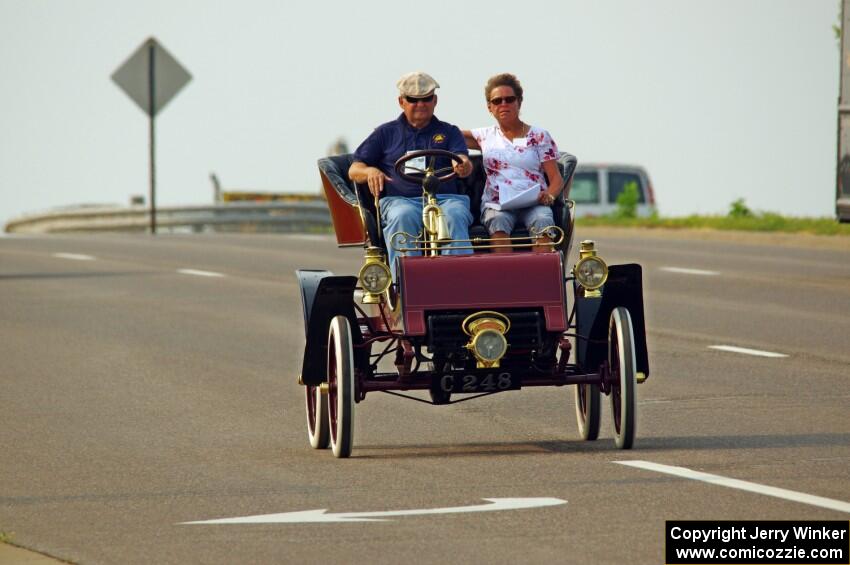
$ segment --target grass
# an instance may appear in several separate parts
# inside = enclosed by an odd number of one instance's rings
[[[724,216],[704,216],[694,215],[683,217],[665,218],[656,216],[647,218],[586,217],[576,219],[577,226],[610,226],[678,229],[702,229],[797,233],[807,233],[819,235],[850,236],[850,224],[842,224],[831,218],[801,218],[789,217],[767,212],[740,217]]]
[[[6,543],[11,544],[14,533],[0,531],[0,543]]]

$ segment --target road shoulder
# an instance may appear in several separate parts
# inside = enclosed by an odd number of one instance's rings
[[[68,562],[58,560],[45,555],[5,543],[0,543],[0,565],[52,565],[68,563]]]
[[[715,241],[756,245],[774,245],[790,247],[816,249],[830,249],[844,251],[850,251],[850,237],[840,236],[817,235],[805,233],[733,231],[703,229],[638,228],[625,227],[593,226],[594,227],[582,226],[580,218],[576,223],[575,230],[578,236],[584,238],[605,235],[625,237],[631,234],[639,234],[644,237],[663,239],[673,237],[690,240]]]

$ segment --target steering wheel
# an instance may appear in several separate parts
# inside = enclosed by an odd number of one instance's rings
[[[445,167],[437,170],[433,170],[437,157],[445,157],[458,164],[462,163],[460,156],[447,150],[435,149],[428,149],[424,150],[414,151],[404,155],[395,162],[394,167],[397,174],[402,178],[410,182],[418,183],[422,181],[423,177],[409,174],[404,171],[407,169],[412,169],[424,175],[430,172],[439,182],[445,182],[454,178],[457,176],[452,167]],[[412,166],[406,167],[407,162],[420,157],[432,157],[427,170],[420,169]]]

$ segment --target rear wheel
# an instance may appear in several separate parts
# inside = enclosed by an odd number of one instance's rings
[[[601,409],[600,398],[600,390],[598,385],[594,384],[580,384],[575,387],[575,404],[577,421],[580,435],[582,439],[590,441],[596,440],[599,434]]]
[[[311,446],[316,449],[324,449],[328,447],[329,441],[328,402],[327,396],[322,394],[319,386],[314,386],[306,385],[306,406],[308,438]]]
[[[353,347],[349,320],[344,316],[336,316],[331,322],[329,331],[328,346],[328,392],[327,399],[330,442],[334,455],[339,458],[345,458],[350,456],[353,444],[354,410],[354,372]]]
[[[612,413],[614,422],[615,444],[619,449],[630,449],[633,444],[636,432],[637,420],[635,357],[634,337],[630,315],[626,308],[618,307],[612,311],[609,326],[609,344],[608,359],[610,375],[612,379],[611,402]]]

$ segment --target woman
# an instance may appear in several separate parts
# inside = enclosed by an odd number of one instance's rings
[[[552,205],[560,193],[563,181],[557,165],[558,149],[547,130],[526,124],[519,118],[524,90],[515,75],[505,73],[491,77],[484,88],[488,109],[498,124],[494,126],[463,131],[468,148],[481,150],[486,174],[486,183],[482,198],[481,221],[497,244],[503,244],[507,247],[495,249],[509,251],[509,236],[518,220],[532,232],[540,233],[543,228],[554,224]],[[503,210],[500,195],[514,195],[531,191],[531,195],[519,198],[527,204],[518,208],[508,202]],[[542,234],[534,251],[545,251],[552,248],[546,244],[552,240]]]

